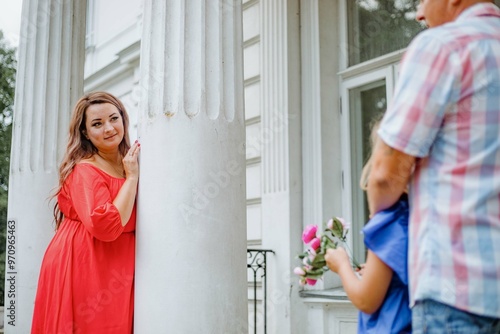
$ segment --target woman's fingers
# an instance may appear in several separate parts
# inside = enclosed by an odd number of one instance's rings
[[[130,148],[128,152],[122,161],[125,172],[127,176],[127,178],[129,177],[138,176],[139,171],[138,160],[138,155],[140,151],[140,143],[137,142],[139,141],[135,141],[135,142]]]
[[[134,144],[133,144],[129,150],[129,155],[132,156],[137,155],[139,153],[140,147],[140,143],[136,140]]]

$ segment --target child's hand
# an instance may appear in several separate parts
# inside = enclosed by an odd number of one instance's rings
[[[336,273],[338,273],[341,267],[346,265],[350,267],[349,257],[344,248],[340,247],[339,247],[335,249],[328,249],[325,255],[325,259],[326,263],[330,270],[331,270]]]
[[[361,269],[360,267],[360,269],[356,268],[355,270],[358,274],[359,276],[363,276],[365,269],[365,264],[363,263],[364,264],[360,264]]]

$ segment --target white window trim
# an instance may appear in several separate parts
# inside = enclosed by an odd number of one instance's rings
[[[342,197],[345,201],[343,207],[345,211],[342,213],[344,218],[351,222],[352,226],[352,233],[349,234],[348,242],[351,249],[356,255],[358,261],[364,260],[361,256],[364,252],[364,246],[362,236],[358,236],[359,232],[354,227],[354,225],[359,226],[365,222],[354,221],[357,215],[354,213],[356,204],[352,197],[358,192],[354,189],[360,188],[353,178],[353,171],[358,170],[361,166],[363,162],[355,162],[351,152],[353,145],[351,138],[351,122],[350,111],[356,108],[351,106],[350,95],[351,90],[382,80],[386,82],[387,99],[388,103],[390,99],[389,88],[389,82],[392,81],[392,66],[388,67],[379,69],[342,81],[341,89],[342,103],[341,128],[342,158],[342,166],[343,180]]]

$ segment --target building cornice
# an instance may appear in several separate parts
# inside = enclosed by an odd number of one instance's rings
[[[140,58],[140,49],[141,41],[137,40],[116,54],[117,58],[89,76],[84,79],[84,88],[86,92],[95,90],[116,80],[116,79],[137,66]]]

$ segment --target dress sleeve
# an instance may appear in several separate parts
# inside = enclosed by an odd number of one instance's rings
[[[369,249],[382,261],[392,269],[399,277],[404,284],[408,284],[407,264],[408,242],[408,224],[409,210],[407,200],[401,199],[390,208],[376,213],[363,229],[365,246]]]
[[[121,218],[118,210],[113,203],[113,199],[110,192],[108,184],[102,175],[95,171],[93,167],[77,165],[74,170],[71,182],[69,186],[72,203],[77,214],[80,220],[88,231],[96,238],[102,241],[112,241],[118,238],[124,229],[121,222]]]

